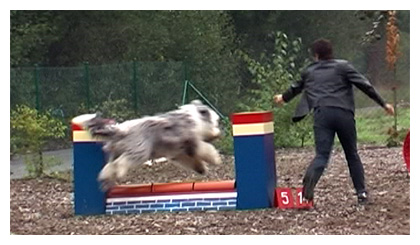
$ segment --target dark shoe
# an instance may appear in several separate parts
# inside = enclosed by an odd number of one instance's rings
[[[309,202],[313,201],[314,197],[315,180],[314,182],[312,179],[313,178],[305,177],[303,181],[303,185],[302,196],[307,202]]]
[[[357,193],[358,204],[363,205],[368,204],[368,195],[366,191],[362,191],[364,192]]]

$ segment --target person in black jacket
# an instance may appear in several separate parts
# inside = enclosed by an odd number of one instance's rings
[[[357,151],[357,136],[354,117],[355,106],[354,104],[353,85],[359,89],[385,109],[386,113],[393,115],[395,110],[392,105],[386,103],[367,79],[357,71],[348,61],[335,59],[333,57],[333,50],[330,41],[323,39],[318,39],[313,43],[311,48],[315,61],[306,68],[301,76],[301,80],[294,83],[282,94],[278,94],[274,96],[274,102],[281,106],[284,102],[288,102],[301,92],[303,93],[292,120],[296,122],[302,119],[312,110],[314,111],[314,132],[316,156],[308,167],[303,180],[303,196],[308,202],[314,199],[314,189],[324,170],[328,162],[332,148],[335,135],[336,133],[343,148],[348,165],[353,184],[356,191],[359,204],[364,204],[368,202],[368,194],[365,185],[363,166]]]

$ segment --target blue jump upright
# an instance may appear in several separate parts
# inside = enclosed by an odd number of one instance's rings
[[[105,214],[105,209],[106,193],[102,191],[97,180],[98,175],[105,163],[105,157],[102,148],[103,144],[99,141],[91,137],[89,133],[76,124],[72,123],[73,139],[73,163],[74,185],[74,209],[76,215],[82,215]]]
[[[235,167],[237,195],[237,209],[246,209],[269,208],[274,206],[274,196],[277,180],[274,147],[274,131],[273,116],[272,112],[247,112],[232,114],[231,119],[233,129],[234,145]]]

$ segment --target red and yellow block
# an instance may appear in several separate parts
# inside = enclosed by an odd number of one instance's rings
[[[236,113],[232,115],[232,122],[233,136],[245,136],[262,135],[274,133],[274,129],[273,116],[272,112],[268,112],[262,111],[264,112],[252,112]]]

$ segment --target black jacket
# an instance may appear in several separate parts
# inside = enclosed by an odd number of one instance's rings
[[[385,102],[370,83],[363,75],[356,71],[354,67],[345,60],[340,60],[332,59],[330,60],[320,60],[309,65],[301,75],[301,80],[292,84],[290,88],[283,93],[283,101],[288,102],[303,91],[301,99],[296,109],[293,121],[296,122],[304,118],[314,107],[325,106],[339,107],[345,109],[350,110],[354,113],[355,108],[353,90],[353,84],[381,106],[385,107]]]

